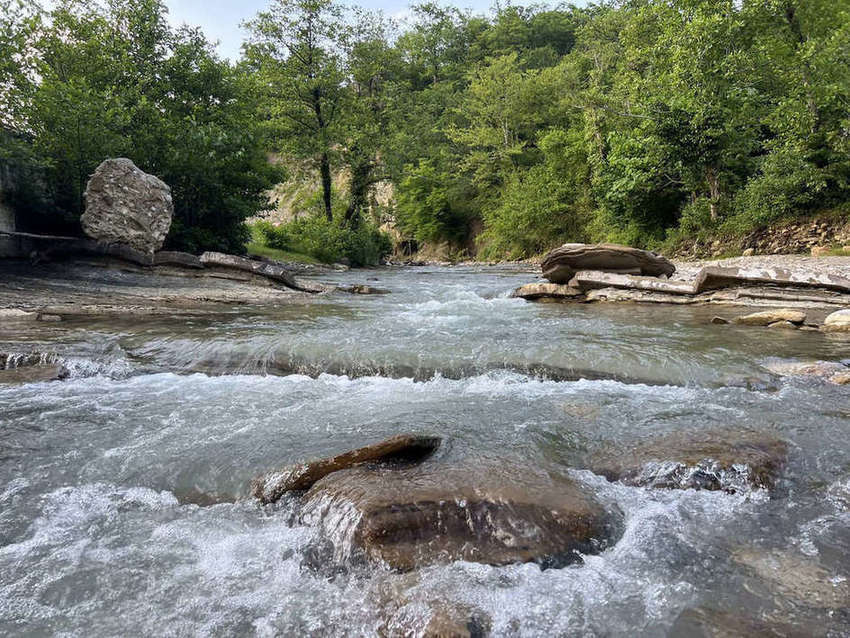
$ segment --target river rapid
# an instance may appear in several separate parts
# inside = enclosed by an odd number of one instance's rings
[[[710,324],[711,315],[741,315],[741,309],[621,304],[535,304],[508,297],[509,290],[534,278],[529,272],[494,267],[410,268],[351,271],[318,278],[342,284],[364,283],[391,291],[385,295],[328,295],[309,303],[235,307],[220,314],[187,319],[70,320],[11,335],[0,327],[0,353],[49,352],[71,371],[67,380],[0,387],[0,635],[126,636],[247,635],[372,636],[380,632],[411,636],[423,631],[435,605],[481,610],[494,636],[686,636],[679,618],[686,609],[704,609],[834,636],[850,636],[850,390],[810,378],[776,377],[764,366],[783,361],[850,359],[847,336]],[[458,561],[403,574],[372,564],[327,565],[315,553],[319,530],[297,522],[290,499],[263,508],[248,496],[255,475],[300,460],[331,455],[401,432],[433,433],[445,438],[439,454],[475,468],[507,461],[578,481],[623,518],[621,534],[612,546],[569,567],[543,570],[535,564],[492,566]],[[713,491],[656,489],[611,483],[585,469],[588,455],[612,443],[627,445],[681,430],[713,427],[758,429],[788,441],[790,453],[774,490]]]

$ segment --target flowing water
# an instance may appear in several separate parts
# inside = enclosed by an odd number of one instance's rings
[[[219,315],[194,318],[65,322],[14,335],[0,333],[0,352],[47,352],[63,361],[72,374],[64,381],[0,387],[0,635],[375,635],[377,631],[421,632],[434,606],[468,606],[487,614],[493,635],[666,636],[682,610],[699,607],[805,627],[825,627],[830,636],[850,635],[850,615],[846,608],[850,571],[850,393],[847,388],[803,378],[776,378],[763,366],[777,360],[842,360],[850,357],[850,340],[839,336],[712,325],[707,320],[720,309],[635,305],[531,304],[506,295],[532,276],[504,268],[393,268],[332,275],[338,283],[363,282],[392,291],[384,296],[331,295],[307,304],[237,308]],[[535,564],[495,567],[459,561],[402,575],[372,564],[323,570],[313,555],[319,530],[298,523],[291,500],[262,508],[247,497],[251,477],[289,463],[343,451],[400,432],[435,432],[447,441],[439,454],[475,468],[482,459],[524,464],[552,475],[571,476],[623,517],[622,536],[606,550],[567,568],[542,570]],[[583,469],[587,455],[609,444],[646,440],[675,430],[719,426],[762,430],[789,441],[791,453],[775,490],[734,493],[655,489],[614,484]]]

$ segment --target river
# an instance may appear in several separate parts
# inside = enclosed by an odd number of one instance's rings
[[[385,295],[337,295],[279,307],[242,305],[212,316],[187,319],[71,320],[24,335],[0,335],[0,352],[55,352],[71,372],[68,380],[0,387],[0,635],[280,635],[347,636],[422,630],[430,601],[475,608],[487,615],[493,636],[667,636],[684,610],[698,608],[804,627],[827,623],[827,635],[850,635],[850,616],[844,603],[850,575],[850,391],[812,378],[776,378],[764,365],[781,360],[843,360],[850,357],[850,341],[837,335],[714,325],[708,319],[741,310],[625,304],[535,304],[507,297],[511,289],[532,279],[530,273],[495,267],[415,267],[352,271],[319,278],[338,283],[365,283],[391,291]],[[569,476],[586,486],[604,505],[622,513],[622,535],[606,550],[565,568],[543,570],[535,564],[492,566],[458,561],[403,575],[373,564],[323,568],[313,555],[319,530],[298,523],[289,500],[263,508],[248,497],[251,477],[285,464],[344,451],[400,432],[434,433],[445,438],[440,454],[468,465],[470,474],[484,458]],[[769,432],[789,442],[789,457],[774,490],[713,491],[656,489],[611,483],[583,468],[588,454],[612,443],[628,445],[685,428],[746,428]],[[402,601],[387,609],[386,591]]]

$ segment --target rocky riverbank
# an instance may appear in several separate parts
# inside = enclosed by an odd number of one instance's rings
[[[542,263],[542,277],[550,281],[538,281],[516,288],[513,296],[535,301],[580,302],[634,302],[684,305],[705,304],[774,308],[811,309],[824,316],[839,309],[850,307],[850,257],[811,257],[796,255],[751,256],[726,259],[683,262],[671,262],[653,254],[628,248],[607,246],[586,246],[570,258],[569,250],[555,249]],[[649,274],[641,270],[640,263],[655,263],[670,265],[666,272],[659,270]],[[606,255],[629,255],[612,262]],[[631,257],[631,253],[646,253],[637,262]],[[802,325],[801,321],[790,324]]]

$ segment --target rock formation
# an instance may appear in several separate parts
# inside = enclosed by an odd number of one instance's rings
[[[81,218],[82,228],[88,236],[101,242],[123,244],[143,253],[151,255],[161,247],[170,228],[173,214],[173,206],[170,187],[154,176],[143,172],[131,160],[124,158],[106,159],[99,165],[89,180],[85,193],[85,211]]]
[[[495,565],[534,561],[545,567],[557,567],[582,560],[579,553],[595,553],[602,550],[613,535],[612,518],[588,491],[569,479],[544,476],[527,467],[516,467],[504,462],[488,466],[476,461],[475,465],[430,463],[400,469],[359,467],[332,473],[319,481],[306,493],[301,522],[319,525],[327,539],[396,569],[407,570],[422,566],[462,560]]]
[[[552,283],[561,284],[568,284],[577,271],[584,270],[655,276],[671,276],[675,271],[675,266],[667,259],[652,252],[635,248],[613,244],[601,244],[593,245],[572,243],[564,245],[549,252],[542,261],[543,276]]]
[[[275,502],[286,492],[307,490],[315,483],[331,473],[350,468],[367,462],[420,461],[435,451],[441,444],[440,437],[410,434],[401,434],[377,443],[358,448],[329,458],[298,464],[257,477],[252,484],[252,494],[264,504]]]
[[[631,485],[670,488],[690,488],[733,491],[743,488],[771,488],[787,458],[788,444],[768,433],[729,428],[692,431],[677,431],[646,442],[637,443],[622,449],[618,446],[612,446],[596,453],[591,459],[590,470],[613,481],[619,481]]]

